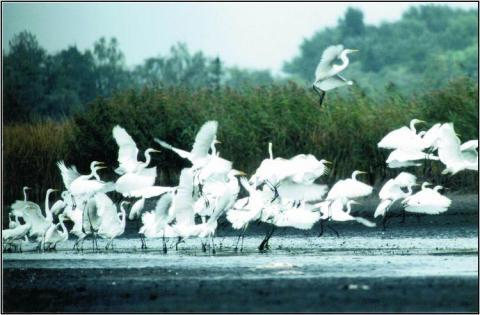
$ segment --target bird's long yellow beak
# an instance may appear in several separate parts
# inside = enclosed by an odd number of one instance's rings
[[[162,151],[154,149],[153,149],[151,149],[151,152],[158,152],[158,153]]]
[[[356,49],[350,49],[351,52],[357,52],[360,50]]]
[[[324,160],[324,163],[329,164],[333,164],[333,162],[326,160]]]

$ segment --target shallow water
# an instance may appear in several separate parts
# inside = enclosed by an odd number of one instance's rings
[[[448,276],[478,276],[478,240],[473,230],[469,237],[442,237],[434,234],[431,238],[421,237],[365,237],[361,236],[347,237],[323,237],[283,236],[273,237],[270,241],[270,250],[261,254],[256,248],[263,238],[259,236],[245,238],[243,252],[233,251],[238,237],[230,236],[216,239],[216,253],[202,251],[199,239],[189,239],[180,244],[177,251],[173,248],[174,240],[168,243],[169,250],[167,254],[162,253],[162,240],[148,240],[148,250],[140,250],[140,239],[119,239],[115,241],[115,249],[107,251],[103,249],[95,252],[91,251],[91,241],[86,240],[84,252],[72,251],[73,241],[60,244],[56,252],[35,252],[31,246],[25,249],[32,251],[20,253],[5,253],[3,257],[4,268],[23,269],[29,268],[62,269],[80,269],[103,268],[107,269],[126,268],[160,268],[166,272],[164,276],[195,278],[222,279],[226,278],[231,279],[240,278],[245,279],[291,277],[298,278],[321,277],[407,277]],[[101,240],[98,247],[103,248],[105,241]],[[209,270],[201,274],[197,270]]]

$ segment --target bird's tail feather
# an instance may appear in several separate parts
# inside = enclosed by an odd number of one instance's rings
[[[378,217],[379,216],[385,216],[387,210],[388,210],[392,203],[392,200],[388,199],[384,200],[382,200],[380,204],[377,207],[374,214],[374,218]]]

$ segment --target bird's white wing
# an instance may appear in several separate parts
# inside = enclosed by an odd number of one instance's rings
[[[138,162],[138,149],[135,142],[132,138],[126,131],[126,130],[118,125],[113,128],[113,136],[119,148],[118,157],[119,167],[115,170],[121,173],[118,174],[123,174],[131,169],[132,165],[136,165]]]
[[[332,45],[328,47],[327,47],[322,54],[322,56],[318,65],[317,66],[315,73],[316,81],[324,78],[328,75],[334,61],[334,60],[338,58],[341,53],[344,49],[343,45]]]
[[[442,124],[438,123],[433,126],[423,135],[422,140],[424,143],[424,148],[428,148],[434,146],[435,143],[439,136],[439,130]]]
[[[462,158],[470,163],[478,164],[478,150],[477,152],[478,146],[478,140],[470,140],[461,145],[460,150],[461,148],[461,152]]]
[[[66,204],[63,200],[57,200],[52,206],[50,210],[53,214],[58,215],[60,211],[64,208],[65,208]]]
[[[103,218],[108,217],[114,217],[117,213],[117,209],[115,205],[111,199],[104,193],[96,193],[94,197],[97,209],[97,214],[98,216]]]
[[[401,172],[400,174],[395,177],[395,181],[398,185],[402,187],[414,185],[415,184],[417,179],[414,175],[407,172]]]
[[[218,126],[218,121],[208,121],[202,126],[196,136],[194,144],[191,152],[193,161],[194,160],[199,158],[203,158],[207,156],[210,148],[216,137]]]
[[[185,159],[190,159],[188,160],[192,161],[192,153],[189,152],[181,149],[176,148],[166,142],[161,140],[157,138],[154,138],[154,141],[164,148],[171,150],[178,154],[181,157]]]
[[[138,172],[134,173],[127,173],[123,175],[116,181],[115,186],[116,191],[126,196],[132,195],[132,193],[137,192],[143,189],[150,187],[155,184],[156,172],[156,167],[149,168],[145,168]]]
[[[131,197],[152,198],[153,197],[159,196],[166,193],[171,192],[176,189],[174,188],[176,187],[155,186],[149,186],[151,187],[147,187],[132,191],[129,194],[130,198]]]
[[[194,203],[192,195],[193,189],[193,172],[191,168],[184,168],[181,173],[179,183],[176,194],[173,199],[173,202],[175,206],[174,211],[174,216],[176,220],[178,225],[189,226],[195,224],[194,218],[193,203]]]
[[[315,85],[323,91],[327,91],[343,86],[351,84],[344,78],[339,75],[335,75],[333,76],[322,80]]]
[[[157,219],[164,221],[166,223],[168,223],[169,217],[169,209],[172,203],[173,197],[171,193],[166,193],[168,194],[165,194],[158,200],[155,208],[155,212]]]
[[[456,163],[462,160],[461,151],[461,145],[460,140],[455,133],[453,128],[453,124],[449,123],[442,125],[439,132],[440,136],[437,142],[439,160],[446,165],[453,163]]]
[[[399,149],[397,148],[406,149],[415,149],[419,150],[423,149],[423,144],[422,139],[409,128],[405,126],[398,129],[394,130],[389,133],[384,137],[382,139],[378,144],[378,148],[391,149]]]
[[[143,198],[141,198],[133,204],[130,210],[128,218],[130,219],[128,220],[132,220],[139,216],[144,207],[145,203],[145,199]],[[143,216],[142,219],[143,221]]]
[[[384,201],[383,199],[377,207],[374,213],[374,218],[378,217],[379,216],[385,216],[385,214],[386,212],[393,203],[394,202],[390,199],[385,199]]]
[[[286,210],[281,212],[274,217],[274,225],[281,227],[293,227],[299,229],[307,230],[312,228],[315,223],[320,219],[320,212],[312,212],[301,207],[299,208],[289,208]]]
[[[80,175],[75,166],[69,167],[65,165],[64,161],[59,161],[58,160],[57,165],[60,170],[63,181],[66,188],[69,189],[72,182],[80,176]]]
[[[386,161],[388,163],[395,161],[402,162],[410,161],[414,161],[426,159],[438,159],[434,156],[428,154],[421,151],[411,150],[395,149],[397,150],[392,151],[388,157]]]
[[[336,183],[330,190],[325,200],[344,199],[342,198],[353,199],[363,197],[372,194],[373,187],[369,185],[363,183],[352,179],[344,179],[346,180],[341,180]]]
[[[468,151],[472,150],[476,151],[478,148],[478,139],[476,140],[471,140],[464,143],[460,146],[460,150],[463,152],[468,150]]]
[[[284,181],[279,185],[277,189],[279,194],[282,199],[298,200],[309,201],[317,201],[323,199],[329,188],[325,185],[315,184],[308,185],[289,182]]]

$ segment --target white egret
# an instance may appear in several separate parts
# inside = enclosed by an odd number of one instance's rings
[[[68,238],[68,231],[64,223],[64,214],[60,214],[58,218],[60,223],[55,224],[51,224],[45,233],[45,236],[42,241],[41,246],[42,250],[55,250],[58,243],[65,242]],[[61,227],[61,231],[58,230],[59,225]]]
[[[172,205],[173,195],[172,193],[167,193],[162,195],[158,201],[154,210],[146,212],[141,217],[143,225],[138,232],[143,235],[147,238],[157,238],[162,237],[163,243],[163,250],[165,254],[167,251],[165,237],[173,237],[177,236],[174,231],[168,224],[172,222],[173,218],[171,211],[169,211]]]
[[[325,92],[339,87],[353,84],[353,81],[347,80],[340,75],[340,72],[346,69],[349,64],[348,54],[359,51],[355,49],[344,49],[344,45],[331,45],[325,49],[317,66],[315,73],[315,80],[313,84],[313,88],[318,94],[320,98],[319,103],[321,107],[325,93]],[[341,59],[342,64],[338,65],[333,62]]]
[[[136,144],[130,135],[126,131],[125,129],[118,125],[117,125],[112,129],[113,136],[116,142],[119,147],[119,151],[118,156],[119,167],[115,169],[115,172],[120,175],[127,173],[134,173],[139,171],[145,168],[150,164],[151,160],[151,153],[160,151],[150,148],[144,151],[145,158],[145,162],[138,161],[138,153],[139,151]]]
[[[437,141],[436,141],[434,146],[438,149],[438,155],[440,160],[446,167],[442,172],[442,174],[449,174],[453,175],[463,170],[473,170],[478,171],[478,140],[471,140],[462,144],[456,134],[452,123],[445,123],[439,128]]]
[[[432,184],[424,182],[420,191],[404,199],[402,202],[405,206],[405,211],[413,213],[426,214],[437,214],[445,212],[451,204],[451,200],[448,198],[440,194],[439,190],[444,187],[440,186],[435,186],[433,189],[425,187]]]
[[[425,121],[417,119],[412,119],[409,127],[404,126],[398,129],[392,131],[382,138],[380,142],[377,144],[378,148],[389,149],[403,149],[421,151],[425,148],[424,143],[421,136],[416,132],[415,125],[419,123],[425,123]]]
[[[358,204],[358,202],[351,200],[340,199],[336,199],[331,202],[327,201],[322,202],[313,206],[319,208],[321,215],[320,219],[324,220],[341,222],[348,221],[355,221],[364,225],[368,227],[374,227],[377,225],[375,223],[363,218],[359,217],[355,217],[350,214],[351,210],[351,204]],[[323,224],[322,229],[320,236],[323,232]],[[346,207],[347,211],[344,211],[344,207]]]
[[[21,245],[24,239],[27,235],[30,230],[31,226],[29,223],[21,224],[17,220],[17,224],[14,228],[4,229],[2,231],[2,238],[3,250],[9,250],[13,247],[16,251],[18,248],[21,252]]]
[[[39,249],[46,232],[49,229],[53,222],[53,217],[49,207],[49,197],[51,193],[59,190],[53,189],[48,189],[46,193],[45,202],[45,217],[42,213],[42,211],[39,205],[33,202],[29,202],[19,201],[15,202],[12,206],[13,210],[12,212],[15,216],[23,218],[26,223],[31,225],[28,235],[36,240],[39,244]],[[21,206],[17,206],[17,204],[21,204]]]
[[[98,192],[108,192],[114,190],[114,184],[111,182],[104,182],[98,179],[97,170],[105,168],[107,167],[98,165],[103,163],[101,162],[93,161],[90,166],[91,173],[87,175],[80,175],[75,166],[67,168],[63,161],[58,161],[57,165],[60,169],[63,180],[65,186],[72,196],[73,198],[74,207],[76,208],[77,202],[83,202],[85,205],[93,195]],[[90,178],[95,177],[95,180]]]
[[[176,153],[181,157],[189,160],[192,164],[193,171],[200,168],[207,164],[210,158],[215,155],[215,143],[219,143],[216,140],[216,135],[218,127],[218,121],[208,121],[204,123],[196,135],[194,143],[191,151],[190,152],[180,149],[174,147],[162,140],[155,138],[154,140],[163,147],[167,149],[171,150]],[[208,154],[210,149],[212,150],[212,154]]]
[[[375,218],[381,216],[385,217],[386,213],[395,201],[406,198],[412,194],[412,187],[416,185],[416,176],[406,172],[402,172],[393,179],[388,180],[380,190],[379,195],[381,201],[375,211],[374,216]],[[407,192],[403,192],[402,188],[406,188]]]
[[[126,212],[123,205],[129,202],[123,200],[120,204],[120,213],[117,212],[117,208],[109,198],[105,198],[106,195],[99,194],[96,195],[97,203],[97,208],[102,209],[101,214],[101,222],[97,232],[97,235],[105,239],[109,239],[105,247],[107,250],[110,246],[113,250],[113,242],[115,238],[123,234],[125,230],[126,222]],[[102,205],[98,205],[99,202]]]
[[[354,199],[364,197],[369,195],[373,192],[373,187],[357,180],[356,176],[360,174],[368,174],[365,172],[356,170],[352,174],[351,178],[346,179],[337,181],[327,194],[326,200],[331,201],[337,199]]]
[[[423,160],[439,160],[439,157],[435,156],[431,154],[420,151],[413,149],[396,149],[390,153],[386,161],[389,168],[400,168],[414,166],[419,166],[422,164],[416,161]]]

